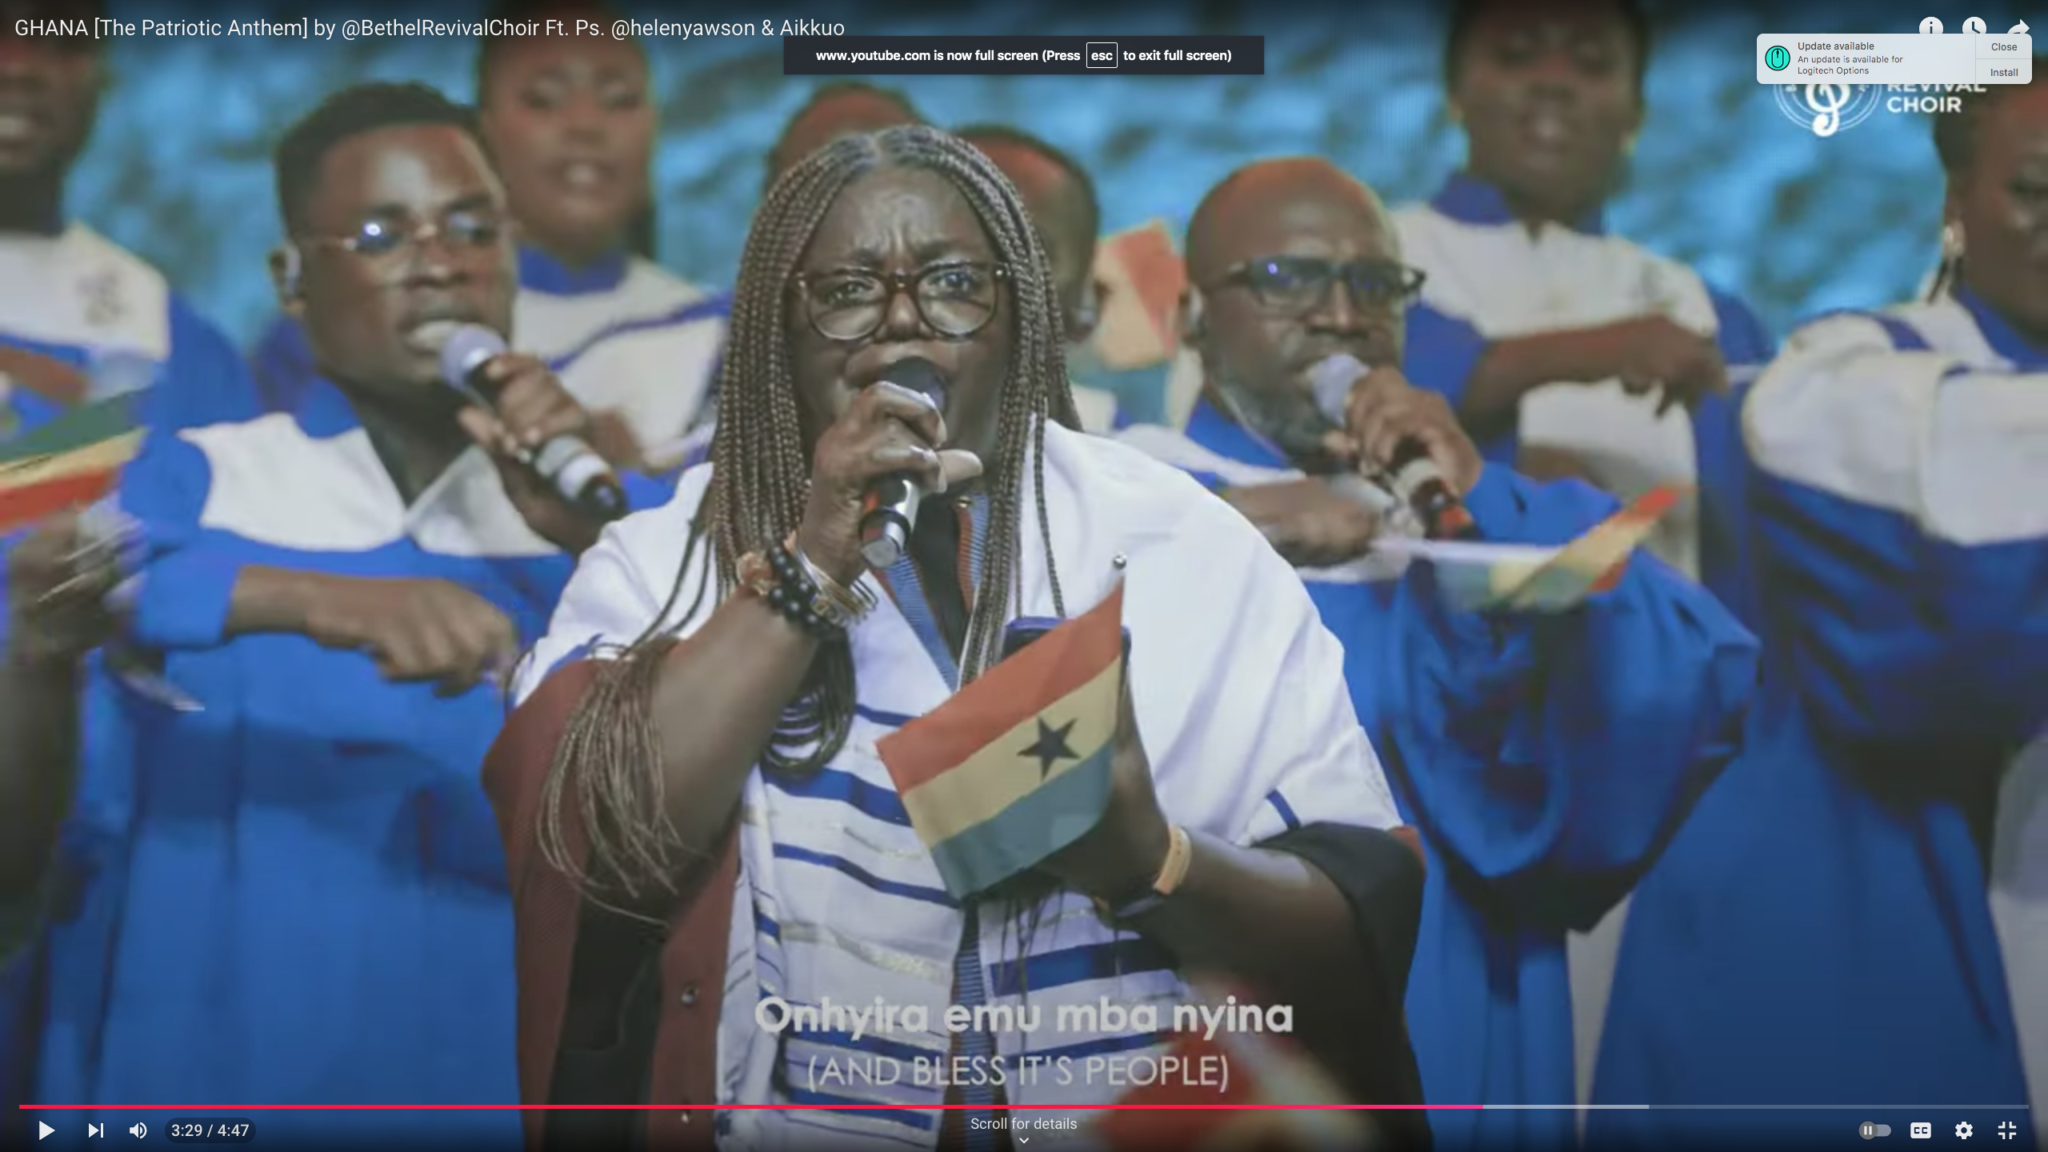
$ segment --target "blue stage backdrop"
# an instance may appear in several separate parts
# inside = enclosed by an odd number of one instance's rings
[[[851,4],[808,4],[772,15],[840,22],[848,34],[1244,32],[1267,36],[1266,76],[1206,79],[994,77],[904,78],[899,85],[940,124],[999,119],[1038,133],[1071,150],[1097,175],[1110,230],[1162,217],[1178,231],[1203,190],[1237,164],[1266,155],[1327,153],[1397,202],[1425,195],[1460,163],[1462,144],[1441,97],[1442,14],[1423,4],[1355,3],[1290,13],[1284,5],[1218,2],[1176,13],[1109,7],[1095,14],[1030,12],[1031,5],[862,14]],[[1849,99],[1850,127],[1821,139],[1799,91],[1787,101],[1754,81],[1755,38],[1761,31],[1911,31],[1915,20],[1902,9],[1879,18],[1698,5],[1662,21],[1649,78],[1649,120],[1611,219],[1618,230],[1748,296],[1779,331],[1817,310],[1882,303],[1912,293],[1934,262],[1942,185],[1919,95],[1863,89]],[[74,212],[158,264],[240,340],[249,341],[272,310],[261,257],[278,236],[269,152],[286,124],[336,87],[367,79],[422,79],[466,99],[472,94],[475,44],[463,38],[329,42],[236,39],[122,40],[111,44],[112,77],[97,131],[71,189]],[[764,149],[815,82],[782,77],[778,38],[649,41],[664,114],[658,169],[659,259],[685,276],[711,285],[729,284],[760,184]],[[770,9],[660,12],[669,19],[763,21]],[[322,19],[424,14],[323,4]],[[230,3],[203,14],[218,21],[263,13]],[[435,5],[434,15],[474,18],[478,9]],[[123,20],[164,15],[116,2]]]

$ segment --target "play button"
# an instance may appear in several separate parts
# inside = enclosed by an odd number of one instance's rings
[[[38,1129],[39,1131],[38,1140],[46,1138],[56,1130],[46,1123],[38,1122]]]

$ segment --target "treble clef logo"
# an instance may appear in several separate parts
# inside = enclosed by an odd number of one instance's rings
[[[1825,138],[1834,135],[1842,124],[1842,110],[1849,102],[1852,92],[1848,86],[1835,84],[1814,84],[1805,86],[1805,100],[1808,106],[1817,113],[1811,121],[1812,130],[1816,136]]]

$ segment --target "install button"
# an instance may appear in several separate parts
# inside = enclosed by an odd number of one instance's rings
[[[2031,55],[2016,60],[1978,59],[1976,63],[1976,83],[1980,85],[2003,84],[2031,84]]]

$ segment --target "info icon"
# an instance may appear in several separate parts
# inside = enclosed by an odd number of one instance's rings
[[[1783,45],[1777,45],[1769,48],[1765,55],[1765,63],[1772,71],[1781,71],[1788,67],[1790,62],[1790,53]]]

